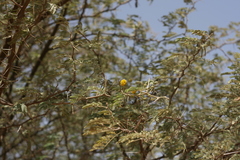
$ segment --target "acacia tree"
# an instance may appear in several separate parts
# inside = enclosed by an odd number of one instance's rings
[[[238,45],[239,35],[239,23],[232,23],[226,28],[211,26],[208,31],[192,30],[188,28],[187,17],[195,7],[195,3],[190,0],[184,1],[189,7],[179,9],[162,17],[161,22],[168,30],[160,40],[149,33],[149,25],[137,15],[129,15],[127,19],[119,19],[116,15],[116,11],[121,6],[132,2],[138,7],[138,0],[99,0],[10,0],[1,2],[1,8],[1,45],[0,60],[1,76],[0,101],[1,107],[0,118],[0,147],[2,159],[126,159],[150,159],[154,160],[167,159],[239,159],[240,148],[239,119],[240,108],[239,103],[240,98],[239,87],[239,53],[222,50],[225,45],[234,44]],[[232,72],[223,73],[223,69],[228,63]],[[231,75],[229,83],[224,81],[223,75]],[[176,28],[181,29],[182,33],[174,33]],[[235,33],[233,37],[229,37],[229,33]]]

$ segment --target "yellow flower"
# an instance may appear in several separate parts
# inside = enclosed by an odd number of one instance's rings
[[[132,94],[136,94],[137,90],[134,90],[130,92],[134,93]]]
[[[122,79],[120,82],[120,86],[125,86],[127,84],[127,80],[126,79]]]

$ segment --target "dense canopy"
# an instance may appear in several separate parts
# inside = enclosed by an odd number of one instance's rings
[[[159,18],[160,22],[168,31],[163,33],[160,38],[151,33],[151,28],[147,21],[143,21],[139,15],[130,15],[125,19],[120,19],[117,13],[122,6],[131,3],[137,8],[141,2],[137,0],[1,0],[0,7],[0,72],[0,156],[2,160],[12,159],[101,160],[126,160],[197,159],[216,160],[223,159],[240,160],[240,52],[238,52],[240,35],[239,29],[240,23],[232,22],[225,28],[210,25],[208,31],[188,29],[188,15],[194,12],[196,2],[189,0],[183,0],[187,5]],[[227,45],[234,45],[237,51],[227,51],[223,49]]]

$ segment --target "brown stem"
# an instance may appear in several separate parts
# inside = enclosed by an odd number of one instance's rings
[[[50,45],[52,44],[53,40],[54,39],[50,39],[50,41],[49,39],[45,45],[44,49],[42,51],[40,56],[34,66],[30,74],[29,79],[30,80],[25,84],[25,87],[28,87],[29,86],[29,82],[30,81],[32,80],[37,71],[41,64],[41,63],[46,56],[48,52],[50,49]],[[53,30],[53,31],[50,36],[52,37],[55,36],[55,35],[57,32],[60,26],[60,24],[56,24],[56,25]],[[63,15],[64,17],[67,13],[67,8],[65,8]]]

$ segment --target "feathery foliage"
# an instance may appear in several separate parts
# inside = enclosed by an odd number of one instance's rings
[[[150,34],[150,26],[137,15],[130,15],[125,19],[120,19],[117,15],[117,11],[122,6],[133,2],[137,8],[140,1],[136,0],[34,0],[11,0],[0,2],[1,41],[0,60],[1,77],[0,82],[0,159],[68,159],[95,160],[104,159],[145,160],[176,159],[184,160],[189,159],[201,159],[212,160],[227,159],[236,160],[240,159],[240,52],[224,51],[224,46],[232,44],[239,48],[239,29],[240,23],[233,22],[227,27],[210,26],[208,31],[188,29],[187,18],[195,8],[196,1],[184,0],[188,7],[178,9],[162,17],[161,22],[167,29],[161,39]]]

